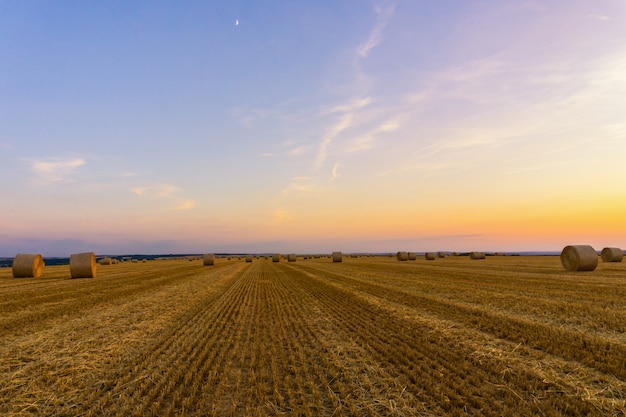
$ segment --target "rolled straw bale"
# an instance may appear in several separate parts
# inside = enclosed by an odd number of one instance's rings
[[[619,248],[615,248],[605,247],[601,252],[601,258],[603,262],[622,262],[622,260],[624,256],[624,251]]]
[[[445,253],[440,251],[438,252],[437,253],[437,257],[440,258],[445,258]]]
[[[18,254],[13,258],[12,269],[13,277],[20,278],[32,277],[37,278],[41,277],[44,265],[45,265],[41,254]]]
[[[474,260],[485,259],[486,256],[484,252],[470,252],[469,254],[469,258],[472,260]]]
[[[407,252],[407,256],[408,260],[416,260],[417,258],[416,253],[414,252]]]
[[[272,262],[280,262],[281,260],[281,254],[273,254],[272,257]]]
[[[102,258],[98,263],[101,265],[112,265],[113,263],[112,259],[110,258]]]
[[[296,258],[296,254],[290,254],[287,256],[288,262],[296,262],[297,256]]]
[[[245,258],[245,262],[247,263],[251,263],[253,260],[253,256],[251,255],[246,255]]]
[[[407,252],[402,251],[398,251],[396,256],[398,261],[406,261],[408,260],[408,256]]]
[[[597,267],[598,261],[598,256],[594,248],[588,245],[568,245],[562,251],[560,257],[562,264],[566,271],[592,271]]]
[[[85,252],[87,253],[72,254],[70,257],[70,270],[71,278],[92,278],[96,276],[96,267],[95,256],[93,252]]]
[[[203,259],[203,266],[213,266],[215,262],[215,255],[212,253],[207,253],[209,254],[204,254]]]
[[[343,256],[341,251],[335,251],[337,252],[332,252],[332,261],[335,262],[342,262]]]
[[[437,255],[433,252],[426,252],[425,255],[425,259],[428,260],[435,260],[436,256]]]

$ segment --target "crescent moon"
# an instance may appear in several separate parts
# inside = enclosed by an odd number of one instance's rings
[[[239,21],[237,18],[235,21],[235,25],[238,26],[239,25]]]

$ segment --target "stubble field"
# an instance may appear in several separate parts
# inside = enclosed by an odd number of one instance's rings
[[[473,262],[465,257],[400,262],[388,257],[361,257],[334,264],[326,258],[275,263],[262,259],[252,262],[218,259],[215,266],[205,268],[200,261],[174,260],[99,266],[97,279],[69,279],[69,266],[46,267],[42,278],[13,279],[10,268],[0,268],[0,415],[239,416],[289,415],[324,416],[517,416],[521,415],[626,416],[626,263],[600,263],[595,272],[566,273],[557,257],[491,257]]]

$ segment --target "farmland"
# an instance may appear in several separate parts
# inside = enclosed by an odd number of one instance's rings
[[[99,266],[96,279],[70,279],[68,266],[47,266],[41,278],[13,279],[10,268],[0,268],[0,415],[247,416],[264,415],[411,416],[626,415],[626,263],[600,263],[594,272],[565,273],[557,257],[495,257],[474,261],[464,257],[401,262],[385,257],[346,258],[341,264],[326,258],[274,263],[269,260],[244,261],[217,259],[214,266],[202,267],[202,260],[169,260]]]

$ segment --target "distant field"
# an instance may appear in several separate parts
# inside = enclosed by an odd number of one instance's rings
[[[97,278],[70,280],[68,265],[46,267],[42,278],[13,279],[10,268],[0,268],[0,415],[241,416],[286,415],[311,416],[413,416],[626,415],[626,263],[600,263],[594,272],[565,273],[557,256],[517,256],[472,261],[465,257],[400,262],[388,257],[345,258],[341,264],[325,258],[288,262],[217,260],[215,267],[202,267],[202,261],[171,260],[98,266]]]

